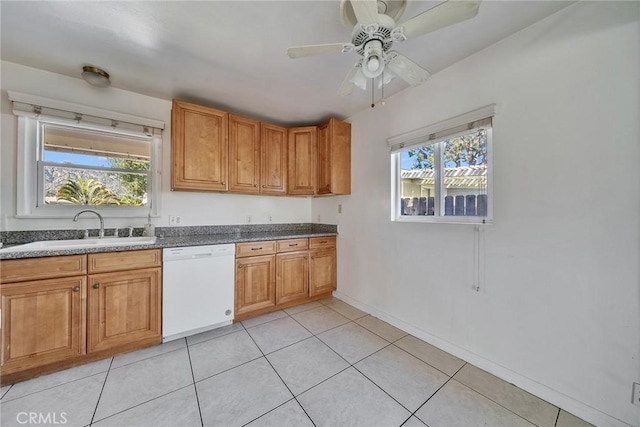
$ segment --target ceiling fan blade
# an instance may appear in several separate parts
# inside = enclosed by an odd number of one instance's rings
[[[319,55],[350,52],[354,50],[353,44],[349,43],[335,43],[331,44],[325,44],[291,47],[287,49],[287,55],[293,59],[303,57]]]
[[[472,18],[477,15],[481,0],[448,0],[410,19],[402,25],[405,38],[413,38],[454,24]]]
[[[356,17],[359,24],[364,25],[378,23],[378,9],[377,0],[350,0],[352,7]]]
[[[349,71],[346,76],[337,93],[340,96],[346,96],[351,95],[355,87],[353,79],[359,70],[357,62]]]
[[[429,78],[431,74],[426,70],[396,51],[391,51],[387,53],[387,58],[392,58],[387,62],[387,67],[396,75],[404,80],[412,86],[418,86]]]

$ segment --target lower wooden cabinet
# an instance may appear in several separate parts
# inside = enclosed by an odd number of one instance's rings
[[[313,296],[336,290],[336,249],[311,250],[309,256],[309,295]]]
[[[319,238],[308,238],[240,243],[236,244],[236,302],[235,321],[242,320],[272,311],[330,296],[332,291],[336,289],[336,236],[326,236]]]
[[[275,306],[275,255],[263,255],[237,259],[236,262],[236,271],[235,314],[240,315],[249,312]]]
[[[2,267],[7,272],[0,275],[0,301],[2,312],[0,333],[2,346],[0,362],[0,379],[3,385],[122,352],[141,348],[161,342],[161,250],[156,250],[131,251],[2,261]]]
[[[88,353],[117,348],[131,343],[161,337],[161,272],[159,268],[90,275],[88,281],[88,315],[87,348]]]
[[[320,295],[335,290],[337,285],[336,240],[336,236],[328,236],[324,237],[314,237],[309,239],[309,295],[312,296]]]
[[[304,299],[309,295],[308,290],[309,277],[308,274],[308,251],[301,252],[279,253],[276,257],[276,303],[281,304],[297,300]]]
[[[85,354],[85,316],[86,276],[70,277],[31,281],[18,283],[4,284],[0,287],[2,316],[2,344],[1,371],[3,376]]]

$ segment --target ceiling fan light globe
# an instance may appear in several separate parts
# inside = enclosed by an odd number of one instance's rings
[[[380,62],[377,57],[373,56],[368,59],[367,66],[368,70],[373,73],[374,72],[380,67]]]
[[[384,61],[379,59],[377,56],[372,56],[368,58],[362,68],[362,72],[365,77],[373,79],[381,75],[384,70],[385,66]]]
[[[367,78],[365,77],[360,69],[353,77],[350,81],[357,87],[362,90],[366,90],[367,84]]]

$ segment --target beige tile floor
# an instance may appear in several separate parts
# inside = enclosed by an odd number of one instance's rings
[[[36,414],[39,425],[89,426],[225,426],[406,426],[454,427],[493,426],[583,427],[589,424],[562,410],[335,298],[331,298],[269,314],[205,333],[34,379],[0,389],[0,422],[3,427],[25,425],[30,415]]]

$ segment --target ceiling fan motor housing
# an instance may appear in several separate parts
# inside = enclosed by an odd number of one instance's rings
[[[382,45],[383,52],[389,51],[393,43],[393,39],[391,38],[392,32],[396,25],[394,20],[387,15],[379,14],[378,17],[378,23],[365,25],[357,24],[354,27],[352,34],[352,43],[355,47],[358,54],[365,56],[365,48],[368,42],[372,40],[378,40]]]

